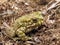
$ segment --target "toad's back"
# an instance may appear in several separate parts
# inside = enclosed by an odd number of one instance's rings
[[[20,30],[23,30],[24,32],[28,32],[32,30],[33,29],[34,29],[40,25],[41,25],[42,21],[43,23],[43,18],[40,12],[39,11],[37,12],[33,12],[29,14],[22,16],[17,19],[16,20],[14,24],[14,30],[16,30],[20,28]]]

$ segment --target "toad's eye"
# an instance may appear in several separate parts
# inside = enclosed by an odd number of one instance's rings
[[[32,19],[32,20],[35,24],[37,21],[37,19]]]

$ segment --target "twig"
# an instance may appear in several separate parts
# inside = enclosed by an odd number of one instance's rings
[[[52,9],[60,5],[60,4],[57,3],[60,3],[60,1],[58,0],[54,0],[57,2],[51,3],[54,1],[49,2],[48,5],[47,5],[45,6],[46,10],[43,10],[42,13],[43,14],[45,15],[47,12],[47,11]],[[50,7],[47,8],[47,6],[49,6],[50,4]]]
[[[5,22],[3,22],[3,25],[9,29],[11,29],[9,25]]]

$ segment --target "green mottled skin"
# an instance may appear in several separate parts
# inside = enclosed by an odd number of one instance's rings
[[[34,29],[35,29],[42,24],[43,20],[43,16],[42,16],[41,12],[37,11],[39,12],[33,12],[29,14],[27,14],[18,18],[19,19],[16,19],[14,23],[12,28],[11,29],[11,30],[6,31],[8,36],[12,38],[16,38],[13,36],[17,35],[19,39],[23,40],[27,40],[32,39],[24,34],[28,32],[29,32]]]

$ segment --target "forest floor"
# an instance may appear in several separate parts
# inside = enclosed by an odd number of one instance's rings
[[[49,14],[47,14],[44,16],[44,20],[45,20],[44,24],[42,24],[42,26],[39,27],[39,28],[37,29],[38,31],[33,31],[29,33],[33,37],[33,40],[30,40],[30,41],[20,41],[20,40],[19,41],[14,41],[6,36],[6,35],[5,36],[3,31],[5,30],[1,29],[3,27],[3,22],[7,22],[7,24],[11,26],[14,21],[12,20],[16,19],[21,16],[26,14],[28,14],[32,12],[35,12],[35,11],[41,11],[41,9],[44,10],[43,7],[45,7],[51,0],[47,0],[45,1],[45,0],[42,0],[42,1],[41,0],[19,0],[17,1],[17,0],[9,0],[9,1],[5,0],[3,1],[3,0],[0,1],[2,3],[0,3],[0,14],[1,16],[0,16],[0,45],[60,45],[60,12],[58,12],[59,10],[56,11],[56,14],[55,13],[52,16],[50,16],[50,19],[48,20],[48,17],[49,17],[50,13]],[[51,10],[54,11],[55,9]],[[9,13],[7,14],[7,13]],[[5,1],[5,2],[4,2]],[[60,9],[60,8],[59,8]],[[47,12],[48,13],[48,12]],[[50,23],[51,22],[51,23]]]

